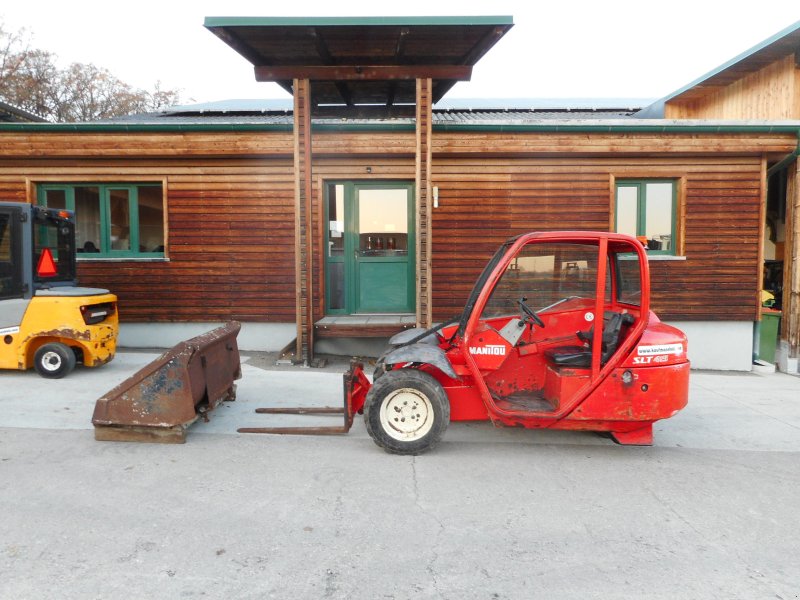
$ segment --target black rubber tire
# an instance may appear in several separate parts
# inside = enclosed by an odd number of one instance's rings
[[[375,443],[389,453],[404,455],[417,455],[432,449],[440,440],[447,428],[450,418],[450,406],[445,392],[437,380],[429,374],[415,369],[407,368],[387,372],[374,383],[365,400],[364,415],[366,428]],[[385,404],[387,410],[397,410],[399,419],[404,417],[398,408],[386,403],[401,401],[398,392],[406,389],[414,403],[414,395],[425,410],[412,414],[410,418],[424,417],[420,427],[427,430],[421,435],[414,433],[406,434],[389,426],[389,418],[381,419],[381,411]]]
[[[64,344],[55,342],[42,345],[36,352],[34,356],[34,367],[39,374],[43,377],[51,379],[57,379],[62,378],[69,374],[75,367],[76,363],[76,356],[72,349]]]

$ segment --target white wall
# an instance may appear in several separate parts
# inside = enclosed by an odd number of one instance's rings
[[[209,331],[221,325],[219,322],[205,322],[201,323],[121,323],[118,346],[130,348],[170,348],[180,342]],[[297,336],[295,323],[243,323],[237,339],[239,350],[252,351],[280,351]]]
[[[752,371],[753,335],[754,322],[730,321],[709,322],[701,321],[697,322],[693,321],[678,322],[670,321],[669,324],[682,330],[688,336],[688,355],[694,369]]]

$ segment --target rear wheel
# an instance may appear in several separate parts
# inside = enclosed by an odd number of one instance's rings
[[[444,433],[449,422],[450,410],[448,399],[439,382],[429,374],[413,369],[400,369],[386,373],[375,382],[367,396],[364,409],[365,424],[368,432],[377,445],[394,454],[415,455],[428,451],[436,445]]]
[[[72,371],[76,364],[76,357],[72,349],[61,343],[55,342],[46,344],[39,348],[34,355],[34,366],[37,372],[43,377],[55,379],[64,377]]]

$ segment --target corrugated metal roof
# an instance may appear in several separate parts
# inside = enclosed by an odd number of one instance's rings
[[[114,124],[149,124],[161,126],[171,124],[271,124],[292,126],[294,113],[289,109],[280,110],[268,109],[258,110],[258,106],[265,107],[269,105],[250,101],[242,101],[238,104],[230,101],[175,107],[162,112],[119,117],[95,122]],[[512,125],[550,121],[629,119],[638,108],[568,109],[551,108],[545,109],[495,109],[455,110],[435,108],[433,112],[433,124],[485,124]],[[314,117],[313,122],[319,124],[375,125],[386,124],[414,124],[414,119],[409,116],[367,118],[355,116]]]
[[[5,122],[46,122],[46,120],[41,117],[11,104],[1,101],[0,102],[0,121]]]

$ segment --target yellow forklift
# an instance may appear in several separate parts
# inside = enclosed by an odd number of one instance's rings
[[[79,362],[87,367],[100,366],[112,360],[115,354],[118,329],[117,298],[107,290],[79,287],[76,278],[75,224],[72,212],[30,205],[26,203],[0,202],[0,368],[24,370],[33,367],[43,377],[56,379],[67,376]]]

